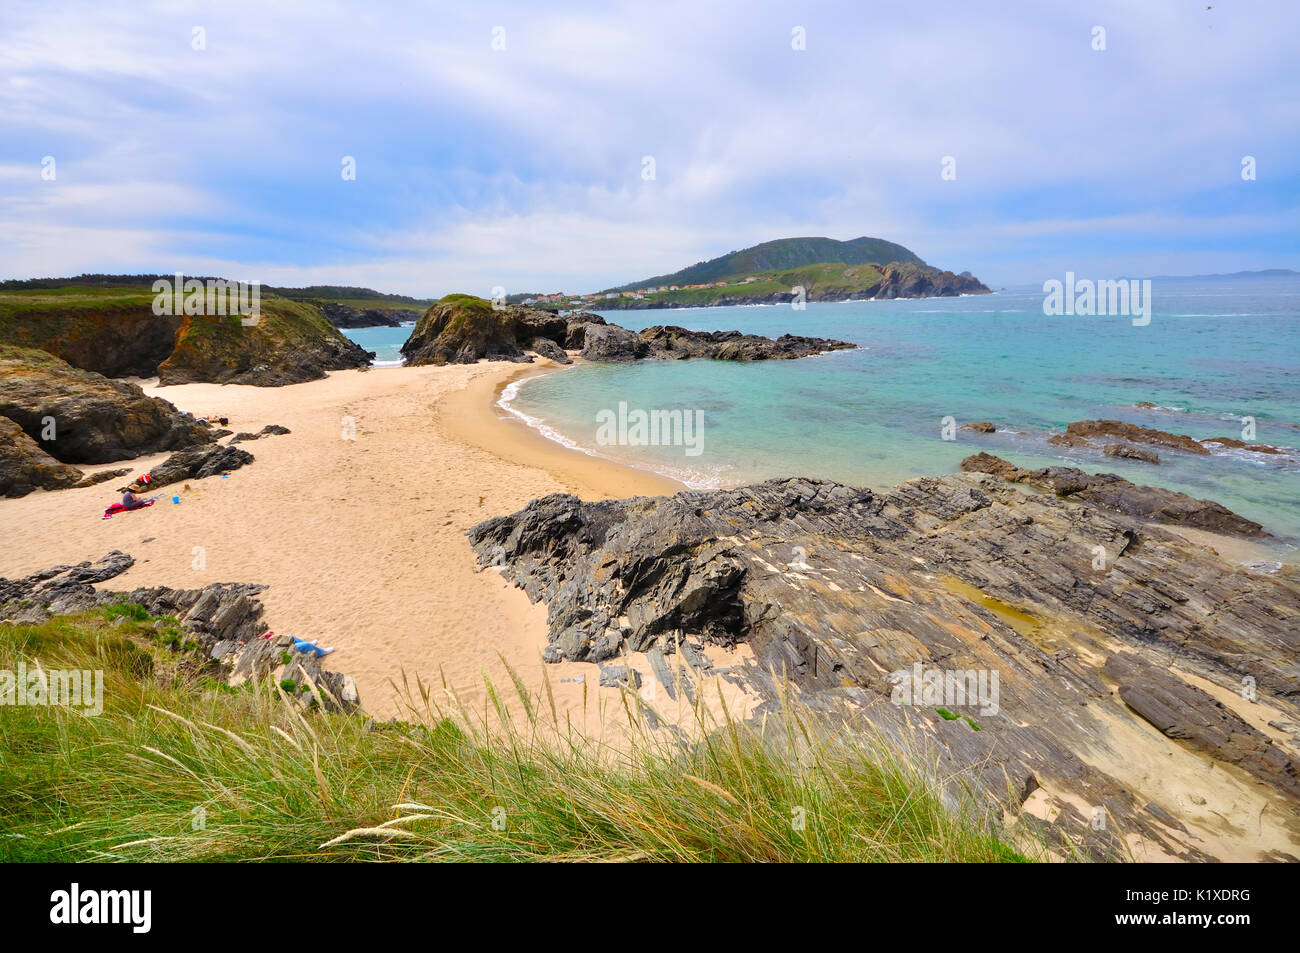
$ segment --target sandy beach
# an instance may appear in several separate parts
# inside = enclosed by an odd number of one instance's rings
[[[270,586],[262,596],[270,628],[338,647],[329,667],[354,676],[366,710],[380,719],[402,714],[400,682],[446,685],[469,704],[485,699],[484,673],[509,690],[506,662],[533,689],[540,688],[545,667],[559,709],[593,719],[606,696],[617,702],[617,689],[597,689],[599,670],[593,663],[544,664],[539,660],[547,635],[545,606],[531,605],[522,591],[477,566],[464,534],[475,522],[519,509],[534,497],[569,491],[585,499],[670,494],[684,488],[669,479],[562,448],[495,406],[495,397],[510,380],[556,367],[485,362],[474,365],[339,371],[322,380],[281,388],[204,384],[164,387],[142,380],[144,389],[196,415],[225,415],[230,430],[256,432],[267,424],[281,424],[292,432],[243,444],[257,460],[229,475],[166,488],[168,495],[151,508],[105,520],[100,516],[123,481],[0,501],[0,576],[16,577],[57,564],[96,559],[117,548],[137,558],[133,569],[106,585],[118,589],[160,585],[191,589],[213,582],[252,581]],[[166,457],[162,454],[87,469],[88,473],[129,466],[142,473]],[[343,439],[348,417],[355,421],[355,439]],[[649,667],[633,659],[648,680]]]

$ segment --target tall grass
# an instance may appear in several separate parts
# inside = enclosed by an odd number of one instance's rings
[[[12,669],[18,659],[45,667],[105,670],[105,712],[94,718],[60,707],[0,707],[0,861],[40,860],[853,861],[999,861],[1024,859],[974,815],[947,809],[919,777],[870,740],[822,731],[792,705],[759,729],[727,719],[692,742],[672,730],[648,731],[633,692],[622,698],[628,729],[623,744],[603,744],[572,728],[555,711],[547,687],[533,696],[518,681],[509,697],[489,688],[486,710],[473,713],[424,685],[411,692],[413,715],[407,722],[377,726],[366,717],[303,712],[275,682],[233,690],[204,678],[185,657],[154,642],[152,621],[103,611],[32,626],[0,626],[0,668]]]

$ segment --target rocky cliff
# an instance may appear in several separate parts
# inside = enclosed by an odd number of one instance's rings
[[[848,342],[788,335],[774,339],[733,331],[697,332],[674,326],[657,326],[638,333],[606,322],[600,315],[581,313],[563,317],[553,312],[512,305],[494,308],[487,300],[466,295],[450,295],[436,303],[422,317],[401,350],[408,364],[470,363],[482,359],[529,362],[528,350],[564,363],[563,349],[580,349],[585,360],[603,362],[621,362],[645,359],[677,359],[700,358],[741,361],[799,358],[831,350],[856,347]]]
[[[725,676],[764,700],[756,715],[781,704],[789,683],[801,702],[859,729],[872,729],[934,772],[937,786],[954,796],[971,791],[1060,842],[1094,857],[1261,858],[1294,860],[1300,833],[1296,745],[1300,738],[1300,574],[1291,566],[1265,572],[1234,564],[1143,519],[1070,496],[1030,492],[988,473],[911,480],[884,494],[818,480],[784,479],[736,489],[587,503],[567,495],[549,495],[515,514],[480,522],[468,535],[478,557],[547,605],[551,641],[545,658],[599,661],[644,651],[671,697],[697,698],[709,674],[699,660],[702,643],[747,643],[755,659]]]
[[[286,635],[263,638],[268,630],[259,596],[267,586],[245,583],[213,583],[198,589],[140,588],[128,591],[98,590],[94,586],[123,574],[134,564],[133,556],[114,550],[98,561],[56,566],[20,579],[0,579],[0,620],[34,625],[56,616],[127,602],[143,606],[151,615],[176,619],[176,626],[197,644],[195,655],[208,674],[234,686],[250,680],[272,679],[276,683],[304,687],[293,696],[303,706],[319,705],[330,711],[351,712],[360,709],[354,680],[344,674],[324,669],[316,655],[292,651],[292,640]]]
[[[372,356],[343,336],[316,307],[267,294],[261,296],[261,320],[254,326],[244,326],[238,317],[156,315],[149,288],[71,288],[0,292],[0,343],[44,350],[76,367],[113,377],[158,375],[162,383],[214,382],[276,386],[321,378],[330,370],[366,366]]]
[[[215,435],[207,424],[182,413],[167,400],[146,396],[137,384],[109,379],[97,373],[81,370],[42,351],[0,346],[0,417],[9,418],[45,452],[64,463],[101,463],[133,458],[145,454],[196,446],[212,441]]]

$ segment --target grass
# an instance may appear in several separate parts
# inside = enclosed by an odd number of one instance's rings
[[[689,745],[644,730],[635,693],[622,695],[631,743],[609,748],[570,728],[544,691],[501,695],[490,684],[483,712],[434,702],[442,693],[417,685],[410,722],[375,725],[365,717],[302,712],[275,681],[231,690],[186,657],[156,643],[156,621],[124,605],[29,626],[0,625],[0,667],[12,670],[18,660],[53,668],[102,669],[105,673],[104,712],[96,718],[58,707],[0,706],[0,861],[128,860],[765,861],[1019,861],[1025,859],[973,813],[952,812],[914,773],[868,739],[821,731],[792,705],[761,730],[728,720]]]

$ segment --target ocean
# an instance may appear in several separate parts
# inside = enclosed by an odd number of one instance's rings
[[[1046,316],[1042,287],[1008,289],[985,296],[809,304],[800,312],[788,305],[607,313],[607,319],[635,329],[666,322],[697,330],[733,329],[771,336],[792,333],[848,340],[861,347],[800,360],[745,363],[694,361],[584,365],[521,382],[504,394],[504,405],[551,438],[578,449],[664,474],[699,488],[736,485],[773,476],[801,475],[884,489],[909,478],[957,471],[962,457],[984,450],[1026,467],[1069,465],[1213,499],[1291,540],[1300,539],[1300,450],[1288,457],[1227,450],[1204,457],[1162,449],[1158,466],[1047,444],[1047,436],[1075,420],[1112,418],[1191,436],[1248,439],[1253,419],[1255,443],[1300,448],[1300,277],[1154,280],[1149,324],[1136,327],[1129,316]],[[680,411],[701,427],[676,446],[618,443],[617,417],[634,422],[636,410]],[[410,329],[362,329],[348,335],[391,361]],[[976,434],[958,428],[977,420],[995,424],[995,434]]]

